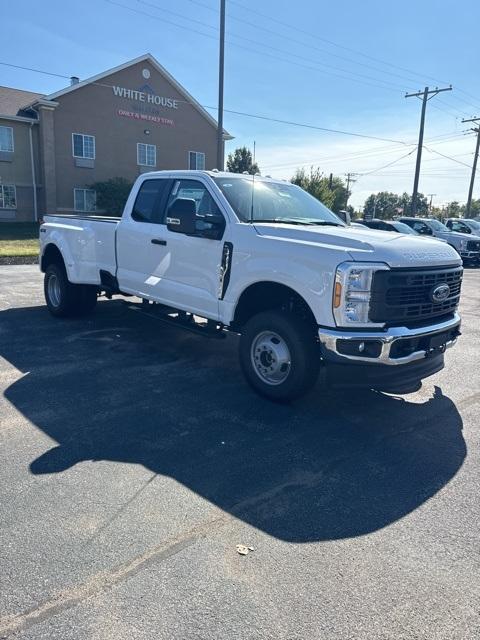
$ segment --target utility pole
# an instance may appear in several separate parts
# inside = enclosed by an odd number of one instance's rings
[[[405,98],[412,97],[418,97],[422,96],[422,106],[420,124],[419,138],[417,150],[417,154],[415,174],[412,198],[411,212],[412,216],[416,216],[417,206],[417,199],[419,178],[420,172],[423,142],[426,107],[428,101],[440,92],[453,90],[451,86],[449,87],[440,89],[436,88],[431,90],[427,87],[422,91],[410,94],[405,94]]]
[[[477,135],[476,147],[473,161],[471,178],[470,183],[465,217],[469,217],[470,215],[472,198],[475,179],[478,158],[479,154],[480,144],[480,126],[471,129],[478,134]],[[480,117],[476,117],[469,119],[463,119],[461,123],[472,122],[476,123],[480,121]]]
[[[219,77],[218,100],[217,138],[217,167],[219,171],[224,171],[224,151],[223,128],[223,105],[224,83],[224,56],[225,34],[225,0],[220,0],[220,32],[219,55]]]
[[[433,193],[432,194],[428,194],[426,195],[430,196],[429,211],[430,213],[432,210],[432,205],[433,197],[437,195],[438,194]]]
[[[345,208],[347,207],[349,198],[349,188],[351,182],[352,184],[356,182],[357,181],[352,178],[358,174],[354,173],[350,173],[350,172],[346,174],[347,182],[346,191],[346,195]]]

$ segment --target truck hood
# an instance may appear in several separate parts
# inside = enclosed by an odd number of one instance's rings
[[[458,244],[460,240],[467,240],[480,241],[480,237],[476,235],[472,234],[466,234],[453,231],[443,232],[445,231],[436,231],[436,237],[446,240],[448,242],[450,241]]]
[[[368,228],[362,229],[350,227],[327,227],[301,226],[280,224],[255,224],[255,229],[260,236],[273,239],[278,239],[299,245],[303,244],[348,252],[352,260],[366,262],[383,262],[392,267],[416,267],[442,265],[461,265],[461,260],[457,252],[451,247],[444,243],[432,239],[427,243],[423,239],[410,235],[374,230]]]

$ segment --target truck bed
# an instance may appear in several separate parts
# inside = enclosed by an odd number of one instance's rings
[[[73,214],[46,215],[41,230],[40,239],[43,246],[47,245],[51,242],[61,246],[63,251],[69,280],[75,283],[100,284],[100,270],[106,270],[114,276],[117,268],[116,261],[116,231],[120,218],[108,216]]]

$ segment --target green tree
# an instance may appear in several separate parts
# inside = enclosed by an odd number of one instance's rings
[[[446,205],[445,212],[444,210],[445,217],[450,218],[454,218],[461,217],[465,215],[465,205],[460,205],[458,201],[452,201]],[[473,205],[473,200],[472,203]]]
[[[363,211],[365,215],[372,216],[376,218],[389,219],[399,214],[398,209],[402,208],[402,201],[400,195],[390,192],[378,192],[380,193],[370,195],[365,202]]]
[[[475,218],[480,217],[480,199],[472,199],[470,212],[470,216],[471,218]]]
[[[405,192],[401,195],[390,192],[378,192],[380,193],[370,195],[365,202],[364,209],[364,214],[372,215],[376,218],[389,219],[397,217],[401,215],[411,215],[411,209],[412,199],[410,195]],[[428,199],[420,192],[417,196],[417,215],[424,216],[428,214]]]
[[[97,209],[101,210],[107,215],[117,216],[121,214],[132,187],[132,183],[126,179],[121,177],[115,177],[108,180],[94,183],[88,187],[96,191],[96,199]]]
[[[290,182],[299,186],[319,200],[333,211],[337,212],[346,208],[347,194],[347,190],[344,181],[338,177],[333,177],[331,181],[319,168],[311,167],[309,173],[304,169],[298,169]]]
[[[252,175],[260,173],[260,171],[257,163],[254,163],[251,151],[246,146],[235,149],[233,153],[229,154],[227,160],[227,171],[235,173],[242,173],[247,172]]]
[[[417,215],[420,216],[427,216],[429,211],[429,203],[427,197],[423,194],[418,192],[417,197]],[[411,196],[409,199],[410,203],[412,202]]]

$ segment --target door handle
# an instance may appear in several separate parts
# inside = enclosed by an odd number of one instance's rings
[[[161,245],[163,246],[167,245],[167,241],[166,240],[154,238],[154,239],[151,240],[152,245],[153,244]]]

